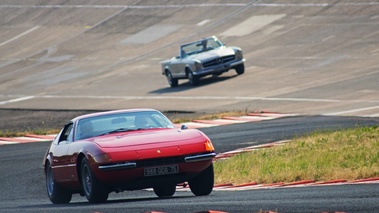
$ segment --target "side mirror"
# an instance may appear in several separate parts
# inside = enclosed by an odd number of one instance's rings
[[[181,127],[181,130],[184,130],[189,128],[187,126],[183,124]]]

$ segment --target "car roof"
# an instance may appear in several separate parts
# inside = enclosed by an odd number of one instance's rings
[[[158,112],[158,110],[147,108],[138,108],[134,109],[129,109],[115,110],[99,112],[82,115],[74,118],[70,121],[76,122],[74,121],[80,120],[86,118],[94,117],[98,116],[107,115],[123,113],[128,112],[138,112],[149,111],[153,111]]]

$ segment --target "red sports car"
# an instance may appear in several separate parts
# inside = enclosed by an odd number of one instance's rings
[[[90,203],[106,202],[109,192],[120,192],[124,190],[137,190],[147,188],[152,188],[157,196],[162,197],[172,196],[176,190],[176,186],[180,183],[187,183],[195,196],[207,195],[212,192],[214,183],[213,160],[216,154],[210,139],[201,131],[194,129],[188,129],[184,126],[176,128],[170,120],[159,111],[151,109],[129,109],[89,114],[77,117],[68,122],[53,141],[47,151],[43,160],[43,166],[46,178],[47,193],[52,203],[70,203],[73,193],[78,193],[87,198]]]

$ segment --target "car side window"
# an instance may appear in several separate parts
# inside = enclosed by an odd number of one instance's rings
[[[61,134],[58,142],[65,141],[72,141],[73,123],[69,123],[67,124],[66,124]]]
[[[73,125],[69,126],[71,127],[69,131],[69,133],[66,139],[67,142],[72,142],[73,140],[73,131],[74,133],[72,126],[73,128]]]
[[[178,58],[183,58],[187,57],[187,56],[186,52],[182,49],[181,50],[180,57],[177,58],[180,59]]]

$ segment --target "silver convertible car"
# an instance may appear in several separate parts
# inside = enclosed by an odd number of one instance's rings
[[[217,76],[234,68],[236,72],[239,75],[243,74],[245,69],[244,64],[245,60],[241,48],[232,46],[230,47],[225,46],[220,40],[214,36],[206,38],[197,41],[181,45],[180,50],[180,55],[165,61],[161,62],[162,68],[162,74],[166,76],[169,84],[172,88],[178,86],[178,79],[189,79],[189,83],[192,85],[197,85],[200,78],[209,75]]]

